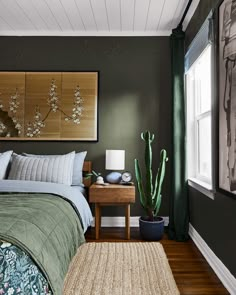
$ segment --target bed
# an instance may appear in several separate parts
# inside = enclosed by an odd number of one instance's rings
[[[91,180],[83,178],[81,184],[72,185],[74,169],[71,169],[75,159],[75,152],[66,158],[62,156],[12,155],[13,160],[9,174],[5,168],[0,156],[0,274],[0,294],[7,294],[11,295],[18,294],[38,294],[42,295],[51,294],[57,295],[62,294],[63,282],[71,260],[75,254],[79,246],[85,242],[84,233],[92,222],[92,214],[85,197],[86,188]],[[91,172],[91,161],[80,161],[83,165],[83,171]],[[55,171],[52,173],[52,166]]]

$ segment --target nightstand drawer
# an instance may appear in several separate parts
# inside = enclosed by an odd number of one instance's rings
[[[135,186],[116,185],[112,184],[105,186],[93,184],[90,188],[89,191],[89,202],[96,203],[134,203],[135,201]]]

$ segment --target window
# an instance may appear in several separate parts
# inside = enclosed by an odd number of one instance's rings
[[[187,71],[186,76],[186,88],[187,110],[187,133],[188,165],[188,178],[198,180],[202,183],[208,184],[208,189],[212,182],[212,147],[211,108],[212,105],[211,100],[211,88],[212,82],[211,71],[212,67],[211,63],[212,57],[212,45],[208,44],[204,50]]]
[[[209,185],[212,185],[212,147],[211,108],[212,104],[211,99],[211,88],[212,82],[211,71],[212,67],[211,62],[212,58],[211,54],[212,50],[212,45],[208,44],[207,46],[187,71],[186,76],[186,88],[187,110],[187,133],[188,165],[188,177],[197,179],[198,180]]]
[[[212,160],[215,153],[212,143],[215,143],[216,129],[212,122],[216,120],[213,97],[215,96],[214,88],[212,86],[214,82],[214,36],[214,24],[213,11],[211,11],[205,20],[189,47],[185,56],[185,71],[187,114],[187,155],[188,183],[195,188],[210,198],[214,199],[215,175],[215,164]]]

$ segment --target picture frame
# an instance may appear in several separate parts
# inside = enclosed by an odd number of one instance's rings
[[[2,71],[0,74],[0,140],[16,140],[39,141],[43,140],[50,141],[98,141],[98,72],[8,72]]]
[[[236,197],[236,25],[236,5],[235,1],[229,0],[224,0],[219,3],[217,11],[217,59],[216,59],[218,71],[218,130],[218,190],[227,195],[232,197]]]

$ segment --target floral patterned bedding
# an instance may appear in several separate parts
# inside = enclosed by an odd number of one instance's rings
[[[4,294],[9,295],[27,295],[31,294],[44,295],[48,295],[52,294],[49,288],[47,281],[39,269],[35,264],[33,260],[22,250],[16,246],[6,242],[0,240],[0,295]]]

